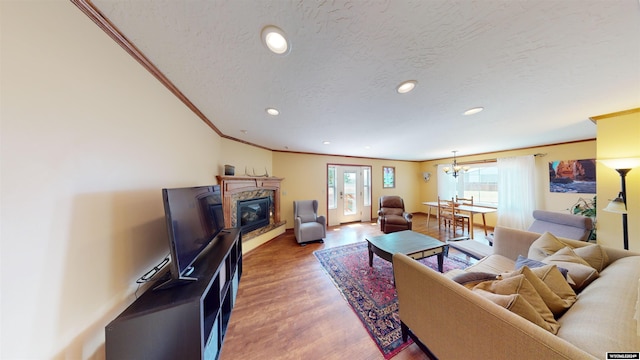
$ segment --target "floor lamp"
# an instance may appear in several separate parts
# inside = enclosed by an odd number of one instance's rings
[[[608,167],[616,170],[619,174],[621,178],[621,191],[616,198],[611,201],[603,210],[609,212],[622,214],[623,220],[623,245],[625,250],[629,249],[628,234],[627,209],[626,175],[631,169],[640,165],[640,158],[627,158],[623,159],[617,159],[601,160],[602,163]]]

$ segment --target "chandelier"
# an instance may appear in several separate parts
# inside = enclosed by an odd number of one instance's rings
[[[465,172],[470,170],[470,166],[466,166],[458,165],[457,163],[456,156],[456,152],[458,151],[452,151],[454,155],[454,159],[452,165],[450,166],[444,167],[443,170],[445,173],[450,174],[455,178],[457,178],[461,171],[465,171]]]

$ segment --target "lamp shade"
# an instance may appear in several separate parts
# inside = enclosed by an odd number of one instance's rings
[[[608,167],[612,169],[631,169],[640,166],[640,157],[633,158],[629,158],[609,159],[599,159],[598,161]]]
[[[602,209],[605,211],[609,212],[622,214],[626,214],[627,212],[626,206],[621,196],[616,198],[610,201],[606,208]]]

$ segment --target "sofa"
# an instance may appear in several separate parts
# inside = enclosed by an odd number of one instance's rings
[[[550,232],[555,235],[560,237],[584,241],[588,241],[593,230],[593,220],[589,217],[578,215],[542,210],[534,210],[532,214],[534,220],[527,231],[539,233]],[[493,251],[489,245],[473,240],[463,240],[461,241],[449,242],[449,246],[458,250],[475,259],[480,259],[491,254]],[[494,233],[485,237],[491,246],[494,240]]]
[[[636,319],[640,284],[640,253],[601,246],[587,242],[555,237],[548,232],[543,234],[501,227],[495,227],[493,253],[466,269],[441,274],[402,254],[393,254],[393,262],[403,340],[410,336],[431,356],[440,359],[605,359],[607,352],[640,352],[640,327]],[[493,297],[503,297],[485,290],[507,279],[521,278],[525,275],[512,275],[519,271],[530,274],[536,266],[552,274],[559,274],[561,281],[555,280],[557,285],[571,289],[574,296],[564,309],[547,320],[555,323],[550,330],[517,312],[512,306],[519,301],[520,295],[511,295],[513,302],[506,304]],[[597,259],[587,257],[576,259],[567,255],[594,251],[600,255]],[[470,285],[459,282],[461,278],[486,278],[494,275],[494,280],[483,280]],[[579,270],[590,270],[588,279],[584,279]],[[517,261],[526,264],[515,271]],[[588,265],[578,264],[583,259]]]

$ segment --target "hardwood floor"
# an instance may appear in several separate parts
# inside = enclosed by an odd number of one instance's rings
[[[356,223],[329,228],[324,243],[312,243],[303,247],[297,244],[291,230],[246,254],[243,258],[243,273],[240,283],[237,297],[221,352],[220,360],[256,359],[383,359],[382,355],[355,314],[312,253],[317,250],[363,241],[368,234],[382,235],[376,223]],[[439,231],[437,221],[432,220],[428,229],[425,214],[414,214],[413,230],[444,240],[455,236],[446,230]],[[416,345],[412,344],[393,359],[429,359]],[[485,239],[482,227],[478,226],[474,233],[476,240]],[[466,256],[450,248],[449,256]]]

